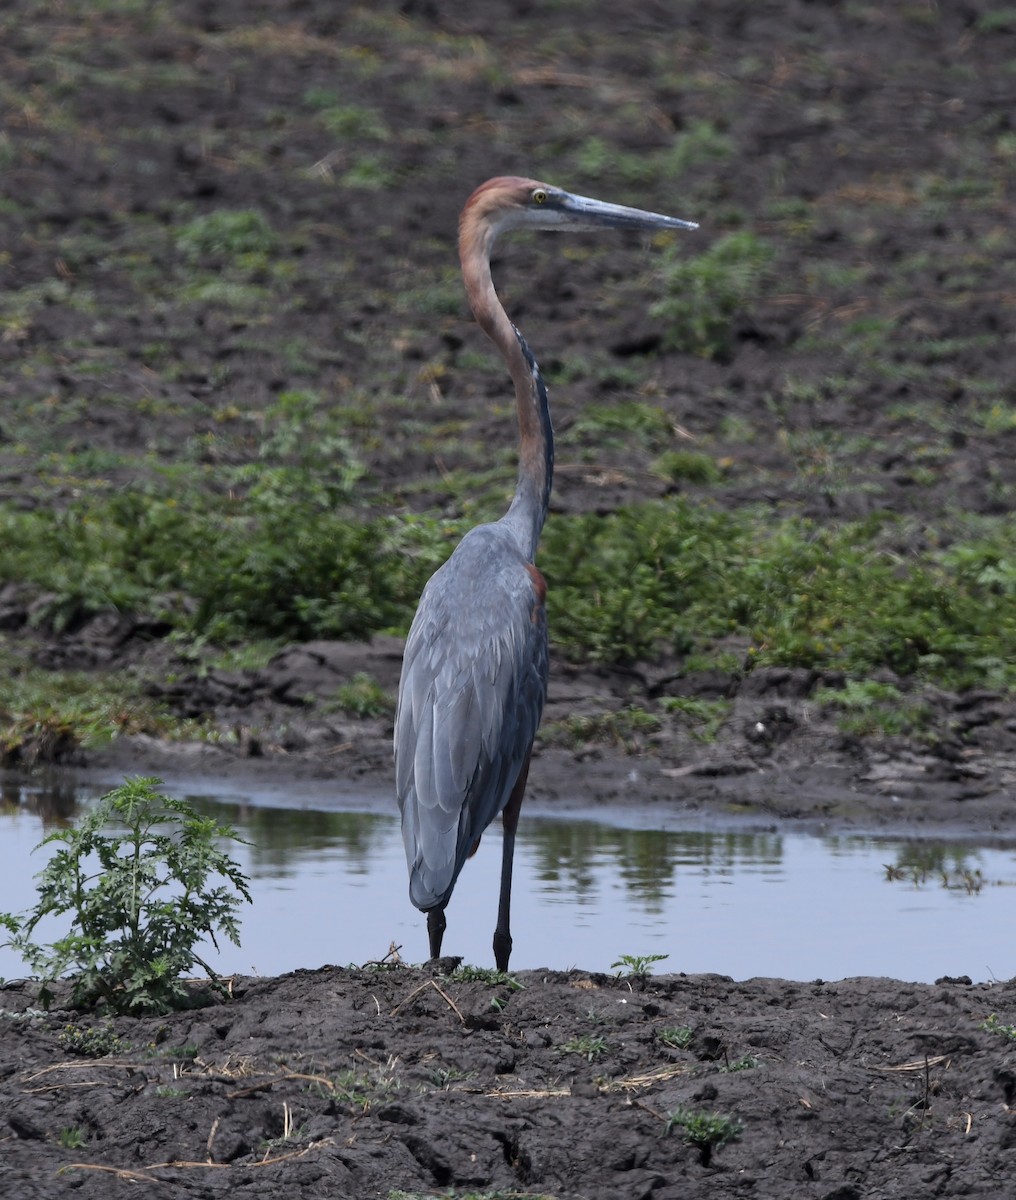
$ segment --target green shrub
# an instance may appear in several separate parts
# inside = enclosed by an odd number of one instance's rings
[[[554,646],[575,661],[622,663],[654,659],[660,652],[709,654],[718,640],[735,638],[760,662],[842,669],[858,677],[878,666],[952,686],[1012,687],[1015,681],[1016,607],[1012,602],[1016,541],[1011,521],[982,519],[954,529],[949,550],[900,551],[907,532],[885,515],[864,522],[825,526],[751,510],[727,513],[672,497],[605,515],[555,516],[545,528],[538,564],[549,582],[548,611]],[[374,632],[407,630],[426,579],[449,554],[466,524],[407,515],[397,519],[366,516],[348,501],[346,482],[286,463],[265,468],[247,491],[221,498],[171,494],[152,486],[84,497],[65,511],[0,509],[0,577],[31,582],[48,594],[32,615],[59,625],[109,607],[161,616],[176,628],[223,642],[252,638],[364,638]]]
[[[38,901],[34,909],[18,917],[4,913],[0,919],[12,936],[6,944],[17,950],[42,980],[41,1002],[47,1006],[52,997],[49,985],[69,972],[73,974],[73,1003],[87,1006],[101,1002],[117,1013],[163,1012],[184,1005],[189,998],[182,979],[197,964],[218,984],[214,971],[194,949],[201,937],[223,935],[239,946],[237,912],[242,900],[251,901],[246,878],[236,863],[216,845],[221,838],[235,838],[233,831],[197,814],[188,803],[156,792],[157,778],[133,778],[105,795],[75,828],[52,832],[40,845],[59,845],[38,877]],[[70,931],[48,947],[30,941],[39,921],[48,916],[70,916]]]

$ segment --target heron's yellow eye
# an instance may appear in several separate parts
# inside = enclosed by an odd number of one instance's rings
[[[546,190],[540,189],[536,189],[532,196],[533,203],[540,205],[544,204],[548,198]]]

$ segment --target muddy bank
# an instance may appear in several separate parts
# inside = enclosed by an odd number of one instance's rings
[[[1013,1011],[1014,985],[972,985],[959,979],[918,986],[884,979],[797,983],[677,975],[632,982],[581,973],[521,972],[515,986],[462,981],[409,969],[323,970],[269,979],[235,979],[232,1001],[154,1019],[100,1021],[74,1012],[38,1013],[24,988],[0,990],[0,1146],[0,1189],[11,1198],[106,1197],[143,1189],[154,1196],[389,1197],[398,1189],[415,1195],[530,1194],[579,1200],[736,1196],[847,1198],[1002,1195],[1016,1165],[1016,1041],[992,1027],[991,1014]],[[104,1058],[68,1052],[75,1044],[109,1048]]]
[[[547,705],[530,776],[527,803],[556,811],[614,806],[649,806],[666,825],[789,822],[802,829],[834,827],[944,833],[963,831],[985,837],[1009,836],[1016,787],[1016,699],[991,690],[952,694],[928,688],[916,692],[928,714],[922,736],[849,735],[839,729],[839,710],[815,702],[816,693],[831,677],[808,669],[766,668],[744,675],[715,672],[683,673],[676,664],[656,663],[619,671],[553,661]],[[327,711],[326,699],[359,674],[368,676],[391,695],[397,690],[402,640],[380,637],[369,643],[320,642],[287,647],[262,669],[243,671],[180,671],[174,662],[163,667],[173,682],[153,681],[150,689],[178,715],[206,718],[217,737],[190,743],[127,735],[102,748],[70,755],[93,776],[116,780],[119,773],[153,773],[168,781],[221,780],[241,790],[299,791],[323,802],[365,799],[384,804],[392,794],[391,717],[359,718]],[[693,728],[625,729],[624,713],[672,694],[730,701],[729,715],[706,738]],[[579,737],[567,731],[607,713],[619,717],[615,730]],[[79,635],[65,635],[58,650],[65,661],[79,656]],[[166,648],[123,645],[120,657],[164,655]],[[915,686],[893,676],[901,690]]]

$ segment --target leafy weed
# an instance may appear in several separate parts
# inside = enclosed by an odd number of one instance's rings
[[[73,972],[73,1003],[84,1005],[103,1004],[118,1013],[157,1013],[184,1006],[189,998],[182,979],[196,963],[219,985],[213,969],[199,957],[194,945],[204,936],[224,935],[239,945],[237,911],[242,900],[250,901],[246,877],[216,842],[237,835],[213,820],[199,817],[189,804],[157,792],[157,778],[133,778],[105,795],[75,828],[50,833],[39,845],[57,847],[38,877],[39,898],[35,908],[19,918],[7,913],[0,918],[10,934],[9,943],[42,979],[41,999],[45,1006],[51,998],[50,985],[67,972]],[[70,917],[70,931],[48,947],[30,940],[37,923],[46,916]]]

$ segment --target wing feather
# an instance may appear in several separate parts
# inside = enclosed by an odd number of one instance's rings
[[[545,612],[524,558],[513,541],[494,525],[473,529],[426,586],[406,645],[394,737],[397,788],[413,903],[425,910],[445,903],[469,852],[488,824],[503,810],[532,745],[545,701],[548,659]]]

